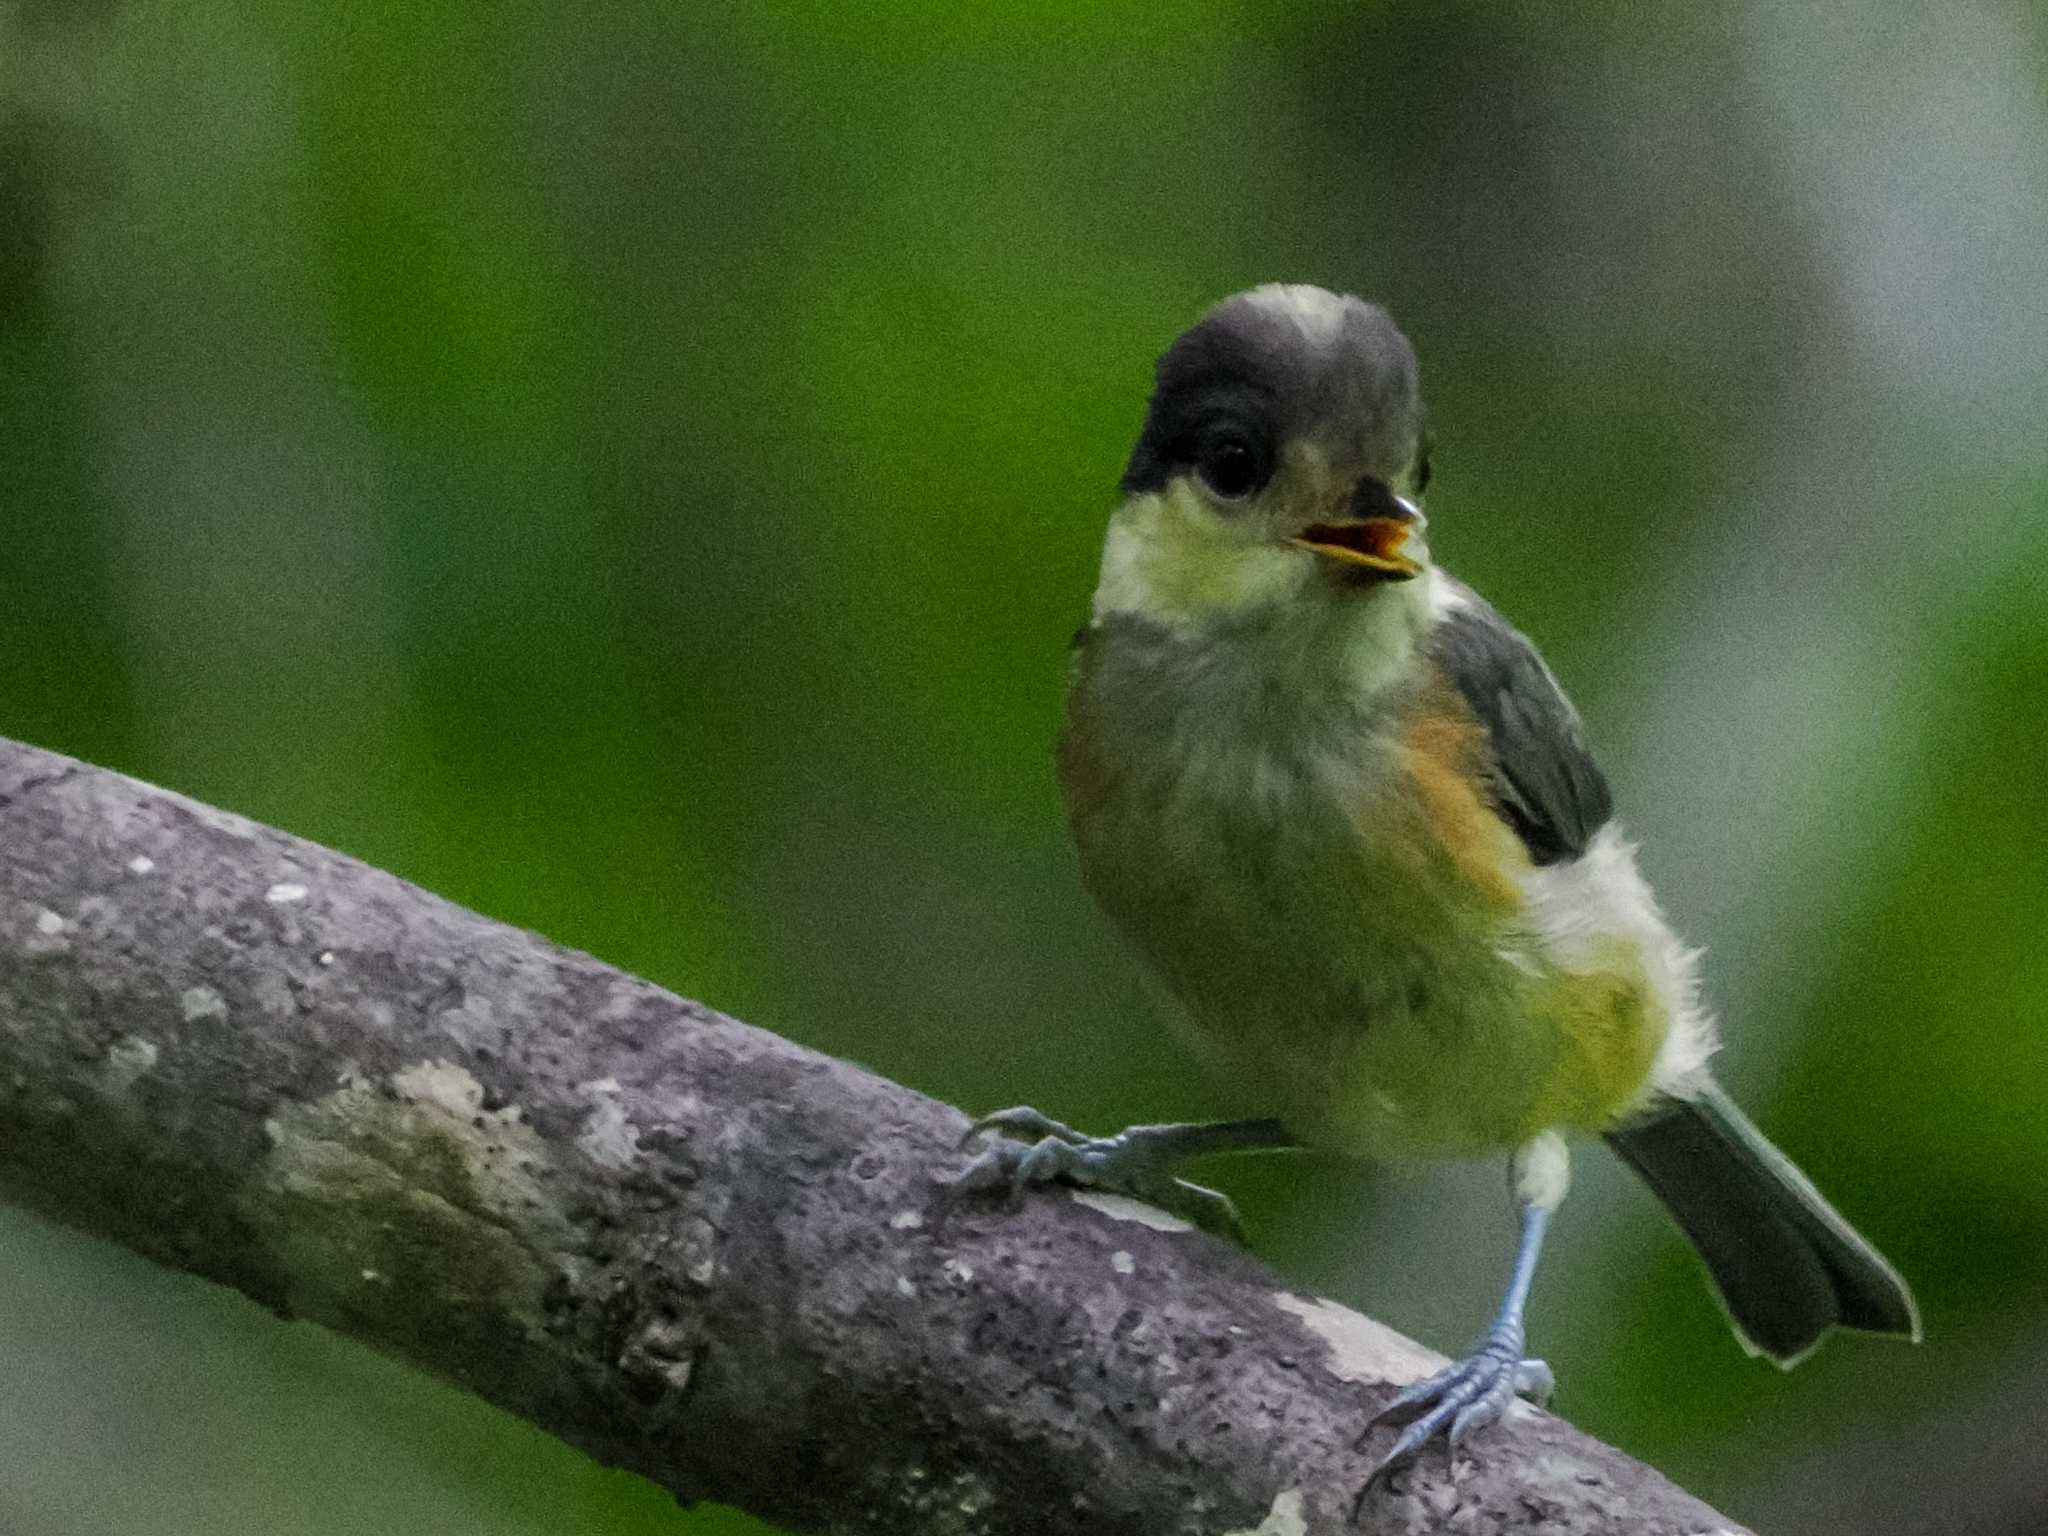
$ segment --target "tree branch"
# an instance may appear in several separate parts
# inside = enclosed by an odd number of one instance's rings
[[[317,846],[72,760],[0,740],[0,1186],[9,1197],[446,1376],[607,1462],[636,1470],[686,1500],[715,1497],[802,1531],[920,1533],[1404,1532],[1453,1521],[1459,1531],[1713,1533],[1733,1526],[1644,1467],[1527,1407],[1478,1439],[1454,1484],[1438,1458],[1348,1516],[1367,1459],[1353,1443],[1385,1387],[1430,1365],[1427,1352],[1361,1316],[1294,1292],[1251,1258],[1126,1201],[1050,1194],[1015,1205],[940,1189],[933,1171],[959,1167],[960,1114],[857,1068],[807,1051]]]

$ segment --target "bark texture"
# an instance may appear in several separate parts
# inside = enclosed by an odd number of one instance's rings
[[[1349,1513],[1368,1455],[1353,1448],[1366,1414],[1434,1357],[1365,1317],[1294,1291],[1255,1260],[1128,1201],[1053,1192],[1016,1205],[942,1190],[933,1173],[959,1167],[960,1113],[848,1064],[820,1056],[320,847],[128,779],[25,746],[0,741],[0,1182],[6,1196],[444,1375],[607,1462],[634,1469],[685,1499],[720,1498],[799,1531],[1058,1536],[1068,1533],[1544,1532],[1687,1536],[1736,1528],[1649,1469],[1526,1406],[1467,1448],[1454,1483],[1440,1454]]]

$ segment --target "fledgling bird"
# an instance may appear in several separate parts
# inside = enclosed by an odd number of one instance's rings
[[[1171,1176],[1182,1159],[1218,1151],[1302,1145],[1383,1161],[1505,1150],[1521,1234],[1502,1308],[1472,1356],[1399,1394],[1377,1420],[1407,1425],[1366,1479],[1499,1418],[1515,1394],[1548,1395],[1550,1371],[1525,1355],[1524,1309],[1548,1219],[1567,1191],[1569,1131],[1598,1133],[1645,1179],[1696,1248],[1744,1346],[1789,1367],[1835,1325],[1918,1338],[1919,1316],[1901,1277],[1723,1095],[1708,1072],[1715,1030],[1698,997],[1693,954],[1673,935],[1636,867],[1576,714],[1535,649],[1478,595],[1431,563],[1421,502],[1429,470],[1415,355],[1384,309],[1314,287],[1271,284],[1221,302],[1167,350],[1107,535],[1091,620],[1078,638],[1057,767],[1087,886],[1171,995],[1194,1048],[1264,1118],[1086,1136],[1026,1108],[977,1122],[1002,1135],[959,1178],[967,1188],[1066,1180],[1169,1201],[1212,1226],[1229,1224],[1228,1201]]]

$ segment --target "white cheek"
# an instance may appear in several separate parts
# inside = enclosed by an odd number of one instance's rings
[[[1277,545],[1256,545],[1235,554],[1227,574],[1227,590],[1219,593],[1226,608],[1244,609],[1284,602],[1299,593],[1309,565],[1316,557],[1290,547]]]
[[[1098,584],[1093,603],[1094,616],[1099,619],[1116,612],[1142,612],[1146,610],[1144,568],[1145,554],[1142,536],[1121,511],[1111,521],[1105,541]]]
[[[1135,614],[1175,627],[1187,627],[1216,616],[1283,602],[1299,593],[1311,557],[1288,546],[1266,542],[1244,528],[1234,527],[1183,482],[1164,492],[1133,497],[1113,515],[1106,538],[1093,611],[1097,620],[1115,613]]]

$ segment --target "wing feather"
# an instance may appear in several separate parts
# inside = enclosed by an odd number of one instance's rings
[[[1586,743],[1582,721],[1533,645],[1475,592],[1454,582],[1455,598],[1434,630],[1430,642],[1437,665],[1470,706],[1491,739],[1494,801],[1538,865],[1561,863],[1578,857],[1613,813],[1610,790]]]

